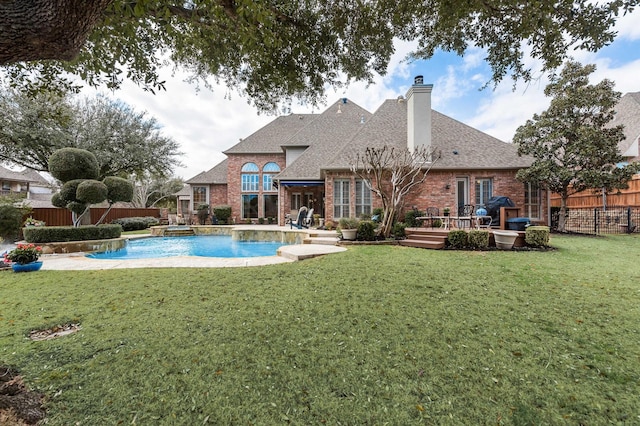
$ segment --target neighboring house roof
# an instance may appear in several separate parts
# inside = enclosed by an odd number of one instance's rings
[[[4,167],[0,166],[0,179],[8,181],[27,182],[42,185],[48,185],[48,182],[38,173],[30,169],[25,169],[21,171],[13,171]]]
[[[191,185],[198,184],[227,184],[227,177],[228,159],[225,159],[209,170],[201,173],[186,181],[186,183]]]
[[[615,118],[611,124],[616,125],[623,124],[624,128],[625,140],[621,141],[618,146],[621,154],[629,158],[637,158],[640,154],[639,150],[640,128],[640,92],[626,93],[620,100],[616,108],[616,113]]]
[[[177,197],[190,197],[191,193],[191,190],[189,186],[184,186],[184,187],[175,193],[173,195]]]

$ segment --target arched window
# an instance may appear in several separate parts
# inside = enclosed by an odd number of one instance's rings
[[[271,162],[265,164],[263,168],[263,191],[268,192],[272,192],[277,190],[273,184],[273,175],[280,172],[280,168],[277,163]]]
[[[273,173],[280,172],[281,169],[280,168],[277,163],[273,162],[268,162],[270,163],[266,163],[263,168],[263,172],[268,173]]]
[[[242,168],[241,183],[242,181],[242,192],[257,192],[259,189],[259,170],[258,166],[254,163],[245,163]]]

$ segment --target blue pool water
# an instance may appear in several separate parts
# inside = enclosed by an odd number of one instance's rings
[[[220,257],[224,258],[274,256],[278,248],[288,244],[279,242],[247,241],[233,241],[231,236],[217,236],[162,237],[154,237],[129,240],[125,248],[112,252],[94,253],[86,256],[95,259],[138,259],[183,256]]]

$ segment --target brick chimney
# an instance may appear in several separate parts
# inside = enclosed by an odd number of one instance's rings
[[[430,148],[431,144],[431,131],[432,127],[431,120],[431,95],[433,84],[424,84],[423,75],[415,76],[414,83],[408,91],[406,95],[407,101],[407,146],[411,153],[416,147],[423,146]]]

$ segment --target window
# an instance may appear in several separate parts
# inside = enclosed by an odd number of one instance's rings
[[[257,192],[259,189],[259,170],[258,166],[254,163],[245,163],[242,168],[241,182],[242,186],[242,192]]]
[[[278,217],[278,195],[264,195],[263,201],[263,205],[264,217],[274,217],[274,218]]]
[[[258,218],[258,194],[243,194],[242,197],[242,219],[253,218]]]
[[[338,219],[344,217],[349,217],[349,209],[350,180],[334,180],[334,218]]]
[[[359,217],[363,214],[371,215],[371,191],[364,180],[356,180],[356,203],[355,207],[356,209],[356,216]]]
[[[541,217],[540,210],[541,210],[540,199],[540,191],[537,183],[527,182],[524,184],[525,196],[525,217],[533,218],[537,219]]]
[[[207,204],[207,191],[205,186],[195,186],[192,188],[193,194],[193,206],[195,210],[199,205],[203,204]]]
[[[268,192],[272,192],[277,190],[273,183],[273,177],[275,174],[280,172],[280,168],[277,164],[273,162],[268,162],[263,168],[263,191]]]
[[[301,198],[302,194],[300,193],[292,193],[291,196],[291,209],[294,210],[299,210],[301,206]]]
[[[482,179],[477,179],[475,187],[475,205],[485,205],[489,199],[493,196],[492,193],[492,178],[484,178]]]

